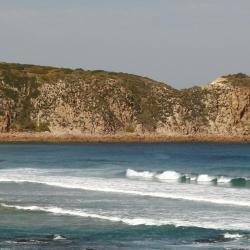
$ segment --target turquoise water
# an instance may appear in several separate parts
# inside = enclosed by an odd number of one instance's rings
[[[0,249],[163,249],[250,249],[250,145],[224,144],[68,144],[62,145],[40,144],[0,144]]]

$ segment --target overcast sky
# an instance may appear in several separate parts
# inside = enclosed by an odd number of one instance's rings
[[[100,69],[133,73],[147,76],[168,83],[173,86],[180,88],[209,82],[221,75],[240,72],[250,74],[250,0],[124,0],[0,0],[0,61],[48,65],[89,69]]]

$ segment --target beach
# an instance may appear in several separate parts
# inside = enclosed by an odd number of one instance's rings
[[[193,142],[216,143],[250,143],[250,136],[231,136],[199,134],[197,135],[179,135],[151,134],[133,134],[129,133],[113,134],[99,134],[95,135],[87,134],[57,134],[46,132],[12,132],[10,133],[0,133],[0,142],[7,142],[11,143],[20,142],[33,142],[56,143],[96,143],[100,142],[113,143],[136,143],[140,142],[145,143],[150,143],[173,142],[171,143],[180,142]]]

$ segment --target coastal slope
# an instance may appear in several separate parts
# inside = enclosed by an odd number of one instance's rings
[[[158,82],[148,78],[129,74],[100,71],[88,71],[81,69],[70,69],[20,64],[0,63],[0,132],[43,132],[47,131],[53,134],[92,135],[96,136],[103,135],[117,135],[128,134],[135,135],[198,136],[248,136],[250,132],[250,77],[242,73],[231,75],[223,76],[207,85],[178,90],[164,83]]]

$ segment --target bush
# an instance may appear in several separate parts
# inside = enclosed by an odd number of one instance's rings
[[[42,122],[39,124],[40,125],[36,127],[36,131],[39,132],[46,132],[46,131],[50,132],[49,125],[47,122]]]
[[[126,126],[125,131],[128,133],[134,133],[135,132],[135,128],[130,124],[131,125]]]

